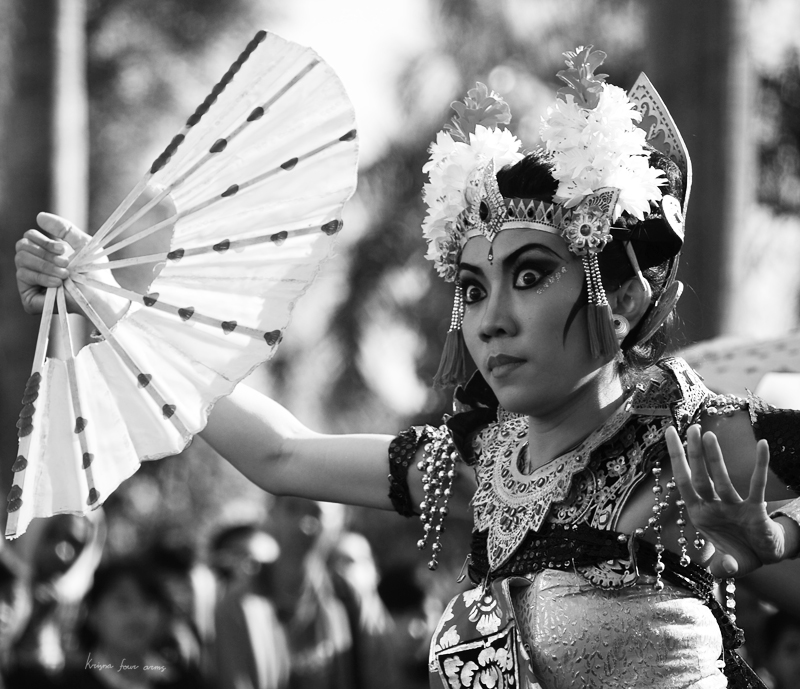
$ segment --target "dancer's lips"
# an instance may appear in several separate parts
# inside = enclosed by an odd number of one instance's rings
[[[489,371],[493,377],[501,377],[512,371],[525,362],[525,359],[520,358],[504,354],[500,354],[489,357],[487,364]]]

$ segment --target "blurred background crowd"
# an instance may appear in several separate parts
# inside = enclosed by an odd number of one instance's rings
[[[678,309],[682,322],[674,348],[721,339],[741,353],[753,341],[782,336],[784,360],[773,371],[796,375],[800,361],[800,83],[800,5],[794,0],[409,0],[393,3],[343,0],[1,0],[0,19],[0,483],[8,490],[17,442],[15,425],[39,323],[21,312],[14,284],[13,246],[41,209],[56,212],[93,232],[118,203],[259,27],[314,48],[339,74],[356,106],[361,144],[359,189],[347,208],[338,254],[300,305],[277,356],[246,381],[276,398],[313,429],[329,432],[395,432],[411,423],[435,423],[451,405],[446,393],[429,389],[443,343],[452,295],[423,259],[421,186],[428,145],[448,117],[448,105],[480,79],[507,99],[515,116],[510,127],[531,147],[537,143],[538,123],[555,90],[563,52],[589,42],[608,53],[609,81],[627,89],[644,70],[667,103],[689,147],[695,172],[680,279],[689,286]],[[392,515],[266,496],[240,476],[198,438],[181,455],[146,464],[88,520],[64,516],[35,524],[25,536],[0,548],[0,675],[8,686],[142,686],[153,682],[214,688],[424,686],[427,638],[444,602],[454,595],[469,540],[469,519],[451,515],[439,571],[430,574],[415,547],[421,525]],[[748,634],[747,657],[779,689],[795,685],[800,673],[800,610],[781,610],[739,588],[739,619]],[[800,407],[800,383],[789,377],[783,392]],[[742,380],[718,392],[745,393]]]

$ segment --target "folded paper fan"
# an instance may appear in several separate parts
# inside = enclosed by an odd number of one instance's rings
[[[204,426],[213,404],[276,351],[295,305],[332,251],[344,204],[356,188],[357,140],[352,106],[338,77],[313,51],[260,31],[123,203],[71,260],[64,288],[48,289],[32,373],[26,387],[18,426],[20,441],[8,503],[7,537],[20,536],[33,518],[62,513],[84,514],[100,505],[119,484],[134,473],[141,462],[179,453]],[[85,310],[101,338],[73,355],[69,342],[64,290]],[[105,324],[83,295],[87,286],[128,299],[129,309],[116,324]],[[56,303],[67,359],[46,358],[48,332]],[[119,279],[112,285],[102,278],[111,268]]]

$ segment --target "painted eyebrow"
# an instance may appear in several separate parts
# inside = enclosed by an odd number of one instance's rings
[[[546,245],[537,243],[529,243],[518,248],[503,259],[502,263],[505,268],[512,266],[516,262],[519,257],[529,251],[536,250],[544,251],[561,260],[565,259],[560,254]],[[460,262],[458,266],[459,270],[467,270],[478,275],[483,275],[483,271],[480,267],[464,262]]]

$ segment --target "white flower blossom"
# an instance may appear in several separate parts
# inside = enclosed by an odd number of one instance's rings
[[[596,108],[587,110],[579,106],[571,95],[559,100],[548,109],[540,130],[546,149],[552,156],[554,177],[559,184],[555,200],[569,208],[578,205],[585,197],[604,187],[614,187],[621,190],[614,217],[625,211],[640,220],[650,209],[650,202],[659,201],[662,195],[659,184],[663,179],[663,172],[650,167],[645,132],[637,126],[642,114],[636,111],[626,93],[618,87],[606,84],[603,89]]]

